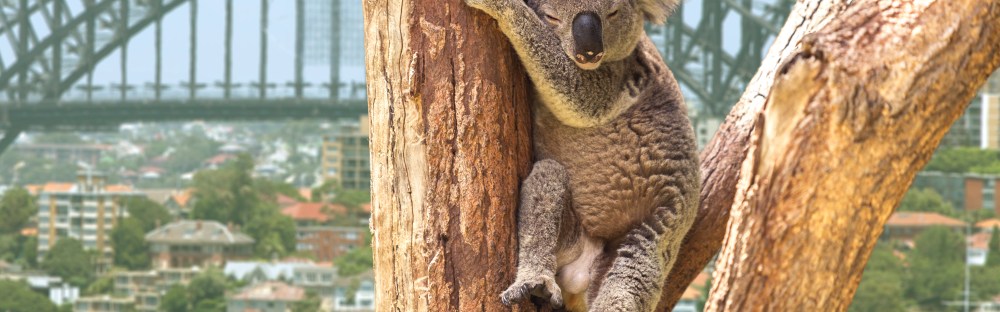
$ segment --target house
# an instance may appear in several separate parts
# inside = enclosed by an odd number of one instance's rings
[[[297,228],[296,240],[297,238],[296,250],[308,252],[312,254],[317,261],[331,261],[357,247],[362,247],[366,245],[365,235],[370,230],[360,227],[322,226],[301,226]]]
[[[904,212],[894,212],[886,223],[881,239],[885,241],[892,240],[911,242],[923,231],[935,226],[941,226],[949,228],[953,230],[957,233],[964,234],[966,223],[960,220],[930,212],[918,212],[902,211]]]
[[[224,268],[224,275],[235,279],[252,283],[281,280],[291,280],[294,276],[295,269],[299,267],[310,267],[315,265],[311,262],[273,262],[251,261],[229,261]]]
[[[65,282],[59,277],[32,273],[9,273],[0,273],[0,280],[5,280],[24,281],[33,291],[47,296],[52,303],[56,305],[60,305],[68,303],[72,303],[78,299],[80,295],[80,289]]]
[[[282,214],[290,217],[295,221],[297,226],[313,226],[325,224],[332,219],[330,214],[346,215],[347,208],[342,205],[326,203],[319,203],[303,202],[286,207],[281,210]]]
[[[234,294],[227,296],[227,312],[242,312],[246,311],[265,312],[286,312],[291,311],[292,304],[306,298],[305,290],[299,287],[291,286],[282,282],[263,282],[246,287],[238,292]]]
[[[982,231],[988,231],[992,232],[992,230],[996,227],[1000,227],[1000,219],[992,218],[980,221],[975,224],[976,229]]]
[[[249,236],[215,221],[201,220],[184,220],[173,222],[155,229],[145,236],[146,240],[150,245],[151,259],[155,268],[172,268],[197,266],[201,267],[214,266],[219,267],[224,266],[227,261],[251,258],[254,240]]]
[[[156,312],[163,296],[173,285],[178,284],[186,285],[199,273],[199,269],[193,268],[191,269],[166,269],[147,271],[121,271],[111,273],[113,282],[112,295],[116,297],[133,298],[135,303],[134,308],[136,312]]]
[[[80,298],[73,304],[73,312],[127,312],[136,311],[135,307],[135,303],[132,298],[124,297],[114,297],[107,295],[98,295],[100,296],[95,296]]]
[[[977,233],[967,237],[967,261],[969,265],[978,266],[984,266],[986,263],[989,250],[989,242],[993,233],[984,231],[984,232]]]
[[[183,218],[187,217],[194,203],[193,196],[193,189],[188,189],[180,191],[174,190],[161,204],[169,211],[172,216]]]
[[[335,291],[333,299],[333,311],[353,311],[357,312],[366,311],[374,311],[375,293],[373,271],[369,271],[350,277],[340,277],[335,283]],[[348,289],[354,284],[358,285],[353,297],[349,296]]]

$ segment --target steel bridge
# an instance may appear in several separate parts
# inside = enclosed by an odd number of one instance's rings
[[[24,131],[112,129],[125,122],[185,120],[259,120],[293,118],[330,118],[353,117],[366,113],[363,83],[341,83],[340,70],[342,44],[363,44],[341,40],[344,15],[336,7],[346,5],[336,1],[330,1],[329,44],[329,78],[317,83],[304,80],[305,44],[308,31],[306,24],[306,0],[261,0],[254,10],[242,8],[257,2],[250,0],[225,0],[225,12],[208,12],[223,18],[224,38],[217,48],[223,55],[222,79],[209,83],[198,81],[198,0],[0,0],[0,41],[0,76],[0,155]],[[665,27],[649,29],[662,36],[662,49],[677,78],[702,104],[702,110],[710,116],[722,116],[736,100],[759,65],[764,52],[789,12],[792,0],[721,0],[687,4],[678,9]],[[280,83],[269,80],[268,38],[269,4],[294,5],[294,79]],[[163,20],[172,13],[187,10],[189,50],[186,81],[175,84],[163,82]],[[233,80],[233,16],[248,13],[259,16],[259,46],[249,48],[259,51],[257,80],[248,82]],[[119,57],[120,68],[117,83],[94,83],[94,73],[99,63],[113,56]],[[153,69],[153,80],[129,83],[129,57],[137,57]],[[130,40],[149,30],[155,35],[153,54],[129,54]],[[684,16],[699,9],[700,17],[693,20]]]

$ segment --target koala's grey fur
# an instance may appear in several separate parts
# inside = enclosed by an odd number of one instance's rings
[[[574,311],[651,311],[658,302],[664,280],[674,263],[681,242],[693,222],[698,207],[699,177],[695,140],[678,85],[642,28],[645,20],[661,23],[677,0],[538,0],[527,4],[521,0],[465,0],[470,5],[494,17],[517,51],[539,95],[535,110],[534,144],[537,162],[528,178],[522,183],[519,217],[519,260],[516,280],[500,297],[507,305],[533,295],[548,299],[553,304]],[[574,61],[574,37],[569,22],[581,14],[600,15],[603,28],[603,57],[592,63]]]

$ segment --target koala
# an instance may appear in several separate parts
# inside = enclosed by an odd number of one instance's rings
[[[512,44],[533,83],[535,95],[533,136],[536,162],[521,187],[518,217],[518,266],[515,280],[499,297],[507,306],[534,296],[570,311],[649,311],[656,308],[665,279],[675,262],[681,243],[692,224],[698,208],[700,181],[695,139],[678,84],[644,31],[644,22],[662,23],[677,3],[671,0],[510,0],[464,0],[469,5],[493,17]]]

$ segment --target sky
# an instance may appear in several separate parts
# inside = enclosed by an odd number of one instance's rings
[[[198,4],[197,35],[197,81],[211,85],[224,79],[225,0],[199,0]],[[258,80],[260,49],[260,0],[235,0],[233,22],[233,82],[247,85]],[[281,85],[294,80],[295,16],[295,0],[268,0],[270,4],[268,35],[268,60],[267,71],[268,81]],[[190,4],[183,4],[167,14],[163,21],[163,84],[177,85],[188,80],[189,72]],[[342,41],[346,50],[340,72],[341,79],[358,83],[364,80],[363,33],[360,0],[340,2],[344,26]],[[127,69],[129,83],[141,86],[153,81],[155,76],[154,57],[154,29],[152,25],[130,40]],[[116,51],[99,63],[94,73],[94,84],[108,85],[120,83],[120,52]],[[324,93],[318,85],[329,81],[329,62],[314,62],[304,68],[304,79],[315,84],[315,92]],[[726,18],[723,44],[727,50],[736,51],[739,47],[739,18]],[[686,24],[696,27],[701,15],[701,1],[685,1],[684,17]],[[0,53],[7,65],[15,57],[9,41],[0,39]],[[40,37],[47,36],[47,28],[39,15],[33,20]],[[70,9],[75,15],[83,11],[83,0],[69,0]],[[315,5],[330,0],[307,0],[307,14],[314,13]],[[143,12],[136,10],[131,18],[134,22],[142,17]],[[111,37],[111,31],[98,31],[98,36]],[[249,95],[256,93],[248,88],[243,91]],[[769,3],[773,1],[756,1],[760,3]]]

